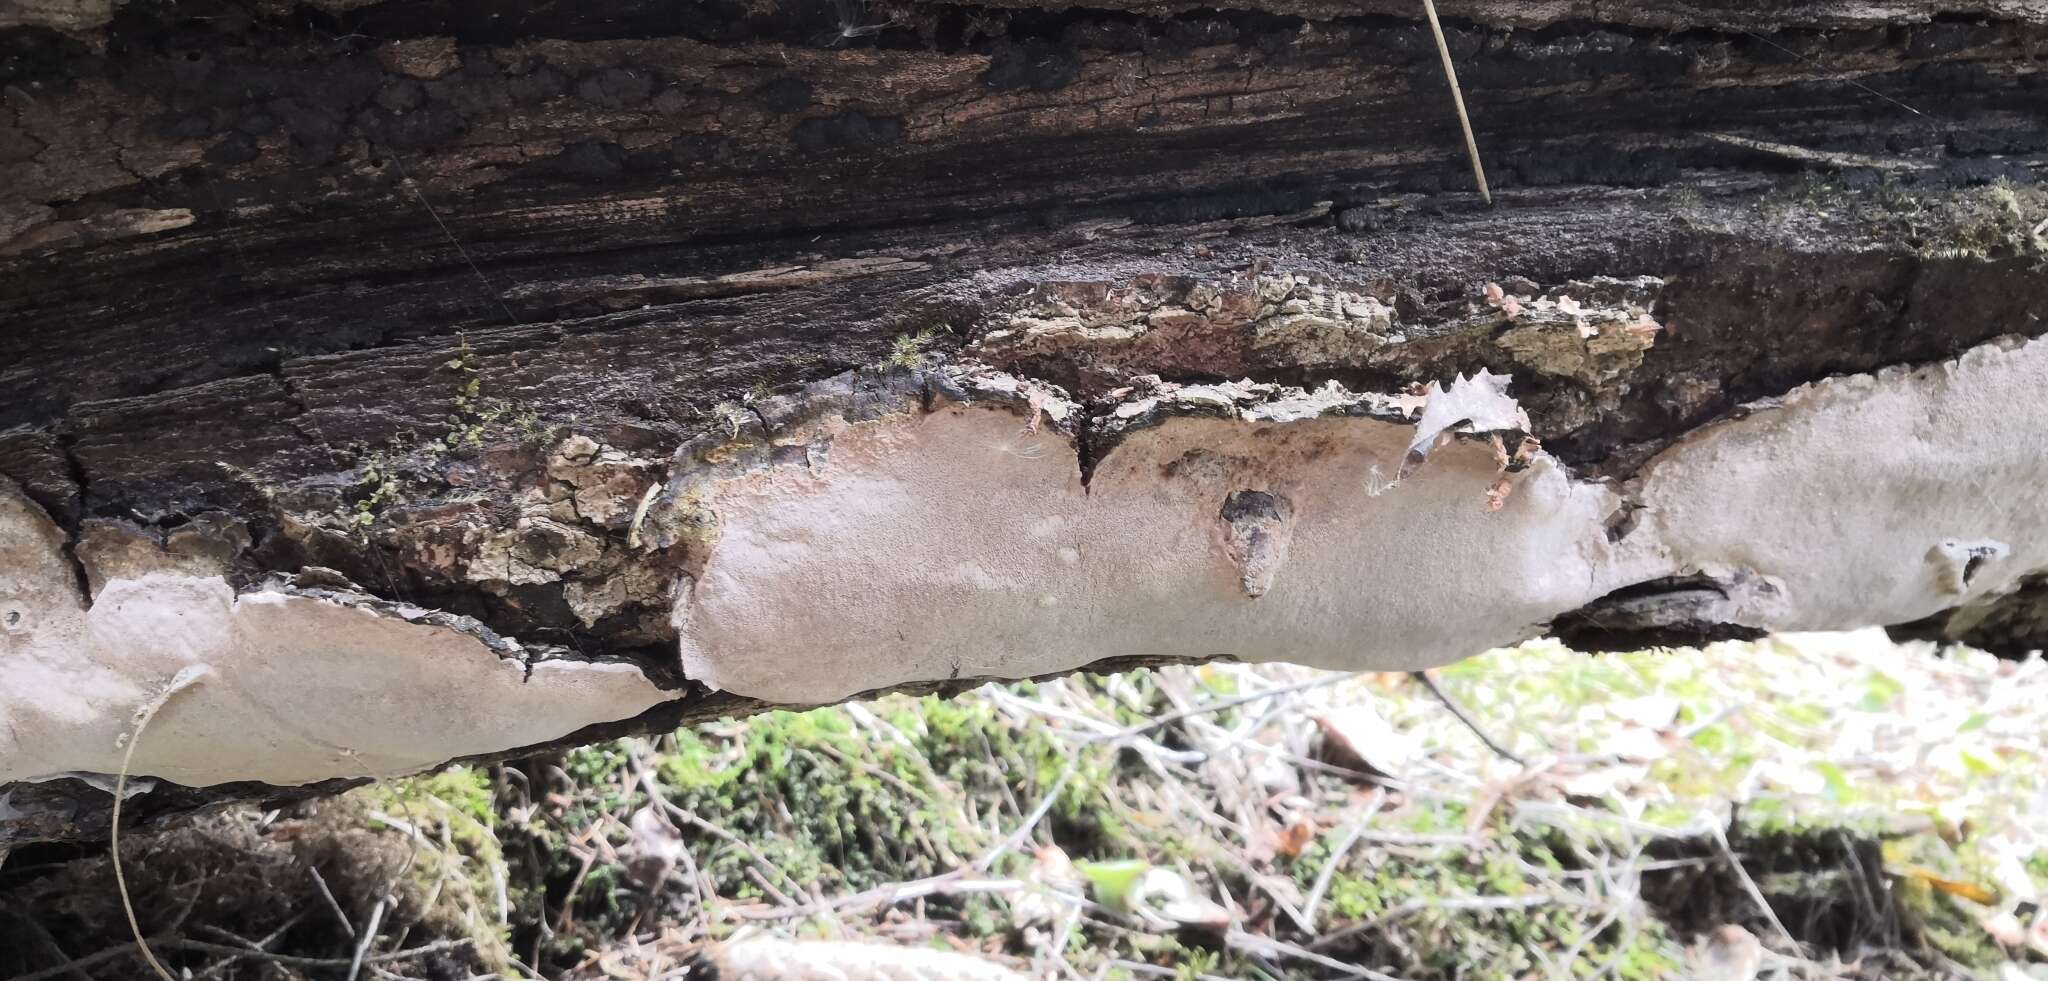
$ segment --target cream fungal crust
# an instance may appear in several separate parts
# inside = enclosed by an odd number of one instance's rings
[[[2048,341],[1994,341],[1941,364],[1832,379],[1804,386],[1738,419],[1701,429],[1660,454],[1637,480],[1647,546],[1669,565],[1714,572],[1745,569],[1765,577],[1766,588],[1750,593],[1725,612],[1731,621],[1778,630],[1826,630],[1905,622],[2010,590],[2020,577],[2048,566]]]
[[[1628,488],[1577,480],[1539,453],[1498,512],[1485,506],[1498,458],[1483,442],[1453,442],[1392,487],[1415,427],[1372,417],[1244,410],[1175,416],[1125,435],[1104,454],[1085,489],[1065,436],[1027,433],[1012,407],[952,402],[857,423],[829,420],[830,453],[716,480],[698,492],[720,529],[693,587],[678,592],[684,671],[711,686],[774,702],[826,702],[901,683],[958,677],[1028,677],[1128,655],[1287,660],[1335,668],[1416,670],[1540,634],[1551,620],[1623,587],[1702,572],[1724,583],[1723,620],[1766,629],[1837,629],[1906,621],[2010,588],[2021,575],[2048,567],[2048,444],[2048,340],[1989,344],[1948,363],[1817,382],[1697,433],[1661,453]],[[1222,519],[1223,503],[1242,490],[1279,494],[1288,504],[1279,560],[1259,569],[1265,592],[1247,596],[1245,522]],[[1643,509],[1636,528],[1611,543],[1609,521],[1625,506]],[[821,438],[816,431],[782,434],[791,443]]]
[[[635,513],[635,530],[689,552],[694,573],[674,592],[684,671],[701,683],[772,702],[818,703],[911,682],[1053,673],[1124,655],[1288,660],[1338,668],[1415,669],[1542,633],[1551,621],[1625,587],[1703,573],[1723,597],[1687,586],[1688,615],[1764,629],[1832,629],[1901,622],[1995,598],[2048,565],[2048,340],[1987,344],[1951,362],[1815,382],[1672,444],[1622,487],[1578,479],[1540,451],[1515,473],[1499,510],[1503,458],[1482,428],[1520,423],[1503,398],[1461,396],[1492,408],[1477,434],[1469,417],[1417,467],[1411,450],[1427,412],[1420,399],[1242,385],[1152,387],[1096,421],[1092,478],[1084,485],[1070,422],[1077,408],[1042,386],[975,368],[955,368],[924,406],[909,388],[840,387],[757,413],[777,429],[689,450],[662,503]],[[456,758],[550,741],[593,723],[626,719],[669,697],[630,664],[504,657],[508,644],[455,618],[418,616],[357,594],[268,587],[238,593],[203,561],[205,541],[157,554],[104,528],[78,558],[97,591],[88,603],[58,527],[13,486],[0,483],[0,782],[115,771],[133,714],[185,668],[203,664],[207,674],[169,700],[138,746],[133,773],[197,786],[249,779],[278,785],[413,772]]]
[[[1123,437],[1083,488],[1073,449],[1062,435],[1023,433],[1020,418],[1006,408],[953,403],[931,411],[836,427],[826,464],[763,469],[719,483],[711,498],[721,531],[708,563],[678,610],[686,674],[717,687],[774,700],[821,702],[912,680],[1053,673],[1122,654],[1284,660],[1334,667],[1410,667],[1437,664],[1523,638],[1553,614],[1599,595],[1590,571],[1615,565],[1600,524],[1617,500],[1605,487],[1575,483],[1546,459],[1524,474],[1504,509],[1488,513],[1484,495],[1499,469],[1490,447],[1470,442],[1443,447],[1416,475],[1388,488],[1409,450],[1415,427],[1368,417],[1318,416],[1290,420],[1176,416]],[[1248,490],[1282,495],[1295,515],[1284,562],[1262,597],[1248,597],[1220,509],[1231,493]]]
[[[545,742],[594,723],[625,719],[669,697],[629,664],[554,661],[525,662],[501,657],[475,635],[444,626],[417,623],[328,599],[273,590],[236,593],[221,577],[138,571],[106,581],[89,607],[80,599],[59,531],[40,509],[9,486],[0,483],[0,660],[8,676],[0,691],[0,782],[116,772],[133,715],[185,667],[204,665],[207,673],[166,702],[136,747],[131,773],[195,786],[247,780],[287,786],[340,777],[383,777],[413,773],[460,757]]]

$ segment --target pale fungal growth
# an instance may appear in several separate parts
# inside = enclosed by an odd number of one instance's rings
[[[1823,630],[1912,621],[2005,590],[2026,575],[2048,570],[2048,512],[2039,489],[2048,485],[2048,454],[2040,451],[2048,417],[2048,340],[1990,342],[1946,363],[1824,380],[1753,407],[1745,416],[1697,431],[1657,456],[1634,483],[1631,496],[1643,506],[1638,550],[1657,554],[1666,565],[1716,573],[1746,569],[1772,580],[1777,590],[1734,611],[1736,622],[1777,630]],[[2005,555],[1983,560],[1959,596],[1946,543],[2005,543]]]
[[[1940,588],[1952,596],[1963,596],[1981,572],[1985,572],[1989,564],[2005,559],[2011,552],[2011,548],[2002,542],[1992,541],[1961,542],[1945,541],[1934,546],[1929,555]]]
[[[1270,589],[1281,565],[1285,562],[1293,533],[1293,508],[1286,497],[1265,491],[1244,490],[1231,493],[1225,500],[1219,517],[1225,526],[1227,554],[1241,572],[1241,585],[1247,597],[1258,598]]]
[[[1547,292],[1531,288],[1534,284],[1519,284],[1515,294],[1506,293],[1501,285],[1488,283],[1483,294],[1486,304],[1501,311],[1509,326],[1492,341],[1523,368],[1546,375],[1569,378],[1600,394],[1610,391],[1613,383],[1636,370],[1664,328],[1649,312],[1661,297],[1664,281],[1645,276],[1628,279],[1601,277],[1567,283]]]
[[[200,577],[225,575],[234,555],[250,545],[250,534],[240,521],[218,513],[202,514],[164,536],[128,522],[106,519],[88,519],[83,524],[74,550],[87,579],[89,593],[96,597],[110,579],[134,578],[146,572],[173,572]]]
[[[1424,463],[1432,450],[1458,432],[1476,432],[1527,431],[1530,427],[1529,417],[1507,393],[1510,379],[1482,369],[1469,379],[1460,376],[1447,388],[1433,381],[1427,387],[1425,403],[1401,467],[1400,478],[1405,479]]]
[[[1543,633],[1551,621],[1626,588],[1666,581],[1687,582],[1658,615],[1765,629],[1831,629],[1907,621],[1996,594],[2048,565],[2048,519],[2032,489],[2048,484],[2048,455],[2019,451],[2048,429],[2048,341],[1988,344],[1946,364],[1821,381],[1695,433],[1658,455],[1624,488],[1575,479],[1539,448],[1495,448],[1493,435],[1527,427],[1500,379],[1487,375],[1445,387],[1440,411],[1415,421],[1397,397],[1257,386],[1140,384],[1090,430],[1094,470],[1085,484],[1067,429],[1038,434],[1045,453],[1007,454],[1024,423],[1018,402],[973,396],[1016,381],[966,368],[930,400],[875,401],[858,419],[836,412],[793,423],[774,438],[780,447],[829,445],[829,455],[752,448],[754,464],[687,478],[694,506],[717,517],[675,606],[685,671],[703,683],[771,701],[822,702],[915,680],[1029,676],[1127,655],[1272,659],[1343,668],[1414,670]],[[1399,470],[1417,444],[1437,447],[1426,465],[1391,487],[1366,478]],[[1504,457],[1524,468],[1489,511]],[[1609,535],[1610,517],[1636,509],[1633,529]],[[1444,425],[1475,437],[1437,445]]]
[[[1119,657],[1231,657],[1383,671],[1430,667],[1561,627],[1674,632],[1844,629],[1982,608],[2048,571],[2048,454],[2033,452],[2048,424],[2048,340],[1985,344],[1949,362],[1822,381],[1754,405],[1670,444],[1621,485],[1576,477],[1535,443],[1509,377],[1484,372],[1413,395],[1235,382],[1187,386],[1141,376],[1086,410],[1057,387],[970,362],[913,372],[848,374],[750,405],[744,417],[655,462],[630,458],[589,440],[566,440],[549,461],[550,480],[507,526],[475,529],[473,578],[554,585],[583,622],[650,603],[679,638],[682,671],[696,682],[775,703],[805,704],[931,680],[1033,677]],[[547,742],[593,723],[626,719],[669,697],[631,664],[542,657],[466,618],[377,599],[317,568],[237,592],[215,566],[247,543],[233,523],[210,519],[165,535],[115,522],[88,524],[76,554],[97,594],[82,596],[61,530],[11,485],[0,489],[0,656],[11,672],[0,698],[0,782],[115,771],[128,711],[187,666],[209,674],[166,705],[135,754],[135,774],[194,785],[253,779],[276,784],[407,773],[461,757]]]
[[[168,555],[161,571],[147,570],[124,548],[120,574],[105,578],[90,605],[78,594],[60,530],[13,486],[0,481],[0,609],[12,625],[0,635],[0,662],[8,665],[9,683],[0,689],[0,782],[118,772],[132,707],[149,702],[168,678],[203,670],[207,676],[164,706],[135,750],[132,772],[194,786],[248,780],[286,786],[340,777],[395,776],[419,771],[461,757],[545,742],[594,723],[626,719],[670,697],[629,664],[562,660],[525,661],[515,656],[516,645],[456,616],[414,611],[330,591],[296,592],[278,584],[238,594],[218,575],[200,575]]]
[[[1289,372],[1382,367],[1406,374],[1419,357],[1453,343],[1495,347],[1517,371],[1570,380],[1603,405],[1612,405],[1622,382],[1637,369],[1665,327],[1653,316],[1666,284],[1653,275],[1624,278],[1599,276],[1545,286],[1523,279],[1483,285],[1480,303],[1453,302],[1405,313],[1397,309],[1393,294],[1308,274],[1255,270],[1214,280],[1150,273],[1118,282],[1040,282],[968,349],[971,354],[1006,370],[1052,373],[1089,391],[1117,388],[1141,372],[1229,377],[1257,367]]]
[[[1081,363],[1104,380],[1122,380],[1125,366],[1146,364],[1151,370],[1212,371],[1229,364],[1265,363],[1312,367],[1362,363],[1394,340],[1395,313],[1390,302],[1355,288],[1288,273],[1253,273],[1214,283],[1181,276],[1139,275],[1125,283],[1061,282],[1039,284],[1020,306],[976,344],[977,355],[1003,363],[1052,355]]]
[[[713,686],[780,701],[819,702],[908,681],[981,676],[1019,677],[1070,669],[1119,655],[1238,656],[1326,665],[1393,668],[1438,663],[1526,636],[1553,613],[1591,599],[1588,569],[1610,562],[1600,519],[1616,504],[1607,488],[1575,484],[1544,458],[1533,462],[1508,508],[1489,515],[1482,499],[1498,468],[1485,441],[1452,442],[1411,480],[1372,498],[1361,475],[1399,469],[1415,430],[1392,397],[1238,384],[1173,387],[1127,402],[1097,424],[1095,468],[1085,488],[1071,437],[1049,427],[1036,437],[1045,453],[1004,454],[1023,422],[1012,402],[972,399],[959,382],[957,394],[851,423],[835,414],[782,433],[791,443],[830,438],[829,463],[733,470],[697,488],[720,533],[677,607],[686,674]],[[1292,514],[1289,542],[1242,566],[1230,556],[1231,521],[1218,519],[1231,496],[1247,489],[1287,498]]]
[[[553,483],[541,496],[557,519],[579,521],[609,528],[627,526],[638,513],[637,506],[659,469],[657,461],[637,458],[580,434],[563,439],[550,455],[546,472]]]

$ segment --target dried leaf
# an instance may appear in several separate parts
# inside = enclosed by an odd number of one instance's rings
[[[1895,875],[1922,881],[1935,890],[1982,905],[1989,905],[1997,902],[1997,895],[1991,890],[1972,883],[1946,878],[1928,869],[1915,866],[1907,866],[1890,870]]]
[[[1132,909],[1133,891],[1141,879],[1151,868],[1150,864],[1142,860],[1133,859],[1104,862],[1077,862],[1075,867],[1088,883],[1091,896],[1096,902],[1115,910],[1128,912]]]
[[[1600,739],[1600,751],[1625,760],[1651,762],[1663,759],[1672,753],[1667,733],[1651,729],[1628,727]]]
[[[1604,799],[1638,785],[1648,778],[1650,767],[1646,764],[1599,767],[1559,780],[1558,786],[1567,796],[1575,798]]]
[[[681,832],[668,822],[656,806],[649,805],[636,810],[629,820],[629,838],[623,849],[626,876],[636,884],[651,890],[660,886],[682,856],[684,844]]]
[[[1399,476],[1405,478],[1420,467],[1439,438],[1455,431],[1477,432],[1526,431],[1531,427],[1527,415],[1506,391],[1511,379],[1482,369],[1468,379],[1460,374],[1447,389],[1432,381],[1427,392],[1427,401]]]
[[[1300,773],[1288,760],[1277,754],[1269,752],[1256,752],[1249,755],[1249,775],[1260,789],[1272,796],[1281,797],[1297,794],[1301,791]]]
[[[1064,851],[1055,846],[1046,846],[1036,850],[1031,868],[1023,878],[1037,887],[1017,892],[1008,900],[1012,922],[1017,929],[1052,923],[1069,906],[1051,894],[1055,892],[1078,893],[1085,882],[1074,864]]]
[[[1988,935],[2001,945],[2009,948],[2022,946],[2027,940],[2027,931],[2012,911],[2006,911],[1989,916],[1982,921],[1982,925]]]
[[[1063,888],[1078,888],[1082,882],[1082,878],[1074,863],[1062,849],[1052,844],[1035,850],[1033,864],[1028,877],[1033,881]]]
[[[981,956],[979,951],[957,949],[968,945],[951,943],[952,938],[941,936],[955,951],[850,941],[794,940],[759,935],[708,943],[696,954],[702,968],[690,970],[689,977],[744,978],[947,978],[959,981],[1025,981],[1026,976]]]
[[[1144,873],[1128,895],[1130,912],[1154,927],[1176,929],[1189,927],[1220,932],[1231,927],[1233,918],[1229,910],[1197,893],[1184,877],[1169,869],[1154,867]]]
[[[1277,837],[1276,852],[1289,858],[1298,858],[1315,837],[1318,830],[1317,824],[1312,817],[1303,816],[1286,827]]]
[[[597,965],[605,977],[622,981],[642,981],[648,976],[643,967],[635,962],[639,960],[639,953],[635,948],[621,946],[605,950],[598,956]]]
[[[1754,981],[1761,969],[1764,952],[1761,942],[1747,930],[1735,925],[1725,925],[1718,928],[1694,951],[1688,976],[1698,981]]]
[[[1632,725],[1654,730],[1667,730],[1675,724],[1682,706],[1677,698],[1653,695],[1609,702],[1600,708],[1606,716]]]
[[[1371,777],[1399,779],[1420,753],[1420,748],[1412,737],[1393,728],[1368,704],[1357,704],[1338,708],[1314,718],[1322,736],[1317,754],[1321,761]]]
[[[1487,492],[1487,507],[1490,512],[1496,512],[1503,509],[1513,490],[1513,482],[1510,476],[1503,472],[1490,486]]]
[[[2026,865],[2032,850],[2008,837],[2002,835],[1984,840],[1980,844],[1994,859],[1990,872],[2005,897],[2013,901],[2038,902],[2042,897]]]

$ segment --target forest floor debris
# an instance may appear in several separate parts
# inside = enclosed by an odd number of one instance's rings
[[[846,951],[939,950],[1035,978],[2048,978],[2048,767],[2048,665],[1892,643],[1872,632],[1593,657],[1538,642],[1416,676],[1220,664],[987,687],[951,700],[897,696],[804,713],[779,712],[493,768],[459,768],[280,813],[233,811],[127,844],[127,867],[145,934],[173,968],[210,978],[682,978],[714,956],[848,956]],[[0,979],[134,977],[138,970],[103,851],[23,850],[0,869]]]

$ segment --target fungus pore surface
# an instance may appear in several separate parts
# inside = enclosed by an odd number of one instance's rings
[[[905,683],[1050,674],[1117,657],[1231,657],[1360,669],[1421,669],[1543,633],[1560,617],[1590,608],[1655,612],[1660,583],[1687,622],[1794,631],[1894,624],[1992,602],[2048,569],[2048,525],[2036,489],[2048,483],[2048,341],[2006,340],[1940,363],[1818,381],[1693,431],[1619,483],[1582,479],[1526,440],[1509,379],[1485,374],[1401,396],[1256,384],[1177,385],[1144,377],[1087,410],[1050,386],[974,364],[835,378],[755,406],[746,419],[679,450],[666,479],[639,496],[630,538],[644,555],[679,549],[672,614],[685,676],[711,687],[778,704],[822,703]],[[136,752],[134,774],[200,786],[248,779],[276,785],[409,773],[454,759],[547,742],[673,698],[632,663],[537,652],[465,618],[275,577],[238,590],[210,562],[209,542],[240,533],[224,526],[169,536],[164,549],[89,523],[75,544],[24,493],[0,485],[0,753],[0,783],[115,771],[133,715],[189,667],[206,672],[164,705]]]
[[[481,630],[413,621],[330,592],[316,597],[279,587],[237,592],[221,577],[150,571],[124,563],[124,575],[104,580],[88,606],[63,547],[63,536],[41,509],[9,485],[0,482],[0,660],[9,672],[0,692],[0,782],[116,772],[133,715],[189,667],[207,669],[156,713],[135,751],[131,772],[196,786],[247,780],[288,786],[332,778],[396,776],[416,772],[457,758],[557,739],[586,725],[629,717],[669,697],[630,664],[557,660],[522,661],[515,645]]]
[[[1446,420],[1392,398],[1242,385],[1186,387],[1124,403],[1094,421],[1097,456],[1085,484],[1075,439],[1061,428],[1032,426],[1032,402],[943,398],[852,421],[835,414],[776,433],[777,462],[696,485],[694,497],[717,521],[698,576],[677,593],[684,671],[706,684],[774,702],[823,702],[906,682],[965,677],[1030,677],[1120,656],[1231,657],[1360,669],[1422,669],[1541,634],[1553,620],[1618,590],[1684,577],[1722,595],[1707,611],[1718,622],[1762,629],[1834,629],[1897,623],[1996,597],[2048,564],[2048,520],[2034,490],[2047,482],[2048,341],[1990,343],[1949,362],[1821,381],[1744,410],[1669,447],[1624,485],[1579,480],[1541,451],[1512,473],[1476,417],[1512,414],[1464,409],[1454,437],[1402,476],[1412,441]],[[1486,390],[1454,386],[1429,397],[1484,406]],[[1507,481],[1497,509],[1488,494]]]

